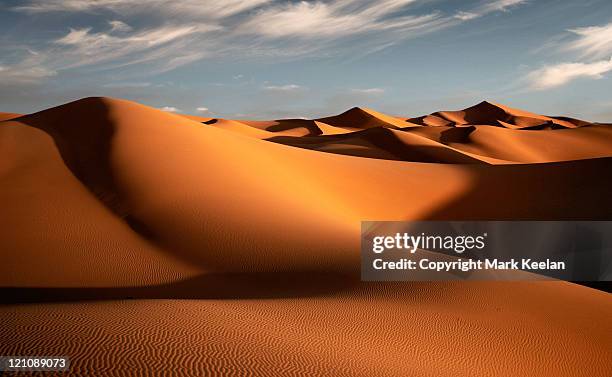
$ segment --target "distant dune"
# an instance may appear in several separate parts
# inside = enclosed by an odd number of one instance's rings
[[[12,113],[0,112],[0,121],[3,121],[15,118],[21,116],[22,116],[22,114]]]
[[[0,354],[71,355],[76,373],[91,368],[109,375],[131,375],[165,369],[189,375],[225,375],[247,370],[256,375],[396,376],[400,375],[483,376],[606,376],[612,368],[612,302],[606,293],[565,282],[365,283],[359,281],[360,220],[472,219],[509,220],[612,220],[612,126],[563,117],[546,117],[486,101],[460,111],[442,111],[414,118],[395,117],[357,107],[339,115],[313,120],[240,121],[172,114],[121,99],[87,98],[29,115],[0,113],[0,253],[0,287],[6,298],[0,308],[2,318],[14,318],[1,324]]]

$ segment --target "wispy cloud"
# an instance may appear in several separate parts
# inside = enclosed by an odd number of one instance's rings
[[[196,110],[196,112],[202,114],[210,112],[208,111],[210,110],[206,107],[197,107]]]
[[[260,11],[240,28],[243,33],[254,33],[270,37],[300,37],[307,38],[318,37],[335,38],[375,31],[398,29],[406,27],[425,26],[427,22],[435,19],[437,15],[389,17],[388,16],[414,2],[414,0],[382,0],[371,2],[349,0],[329,2],[308,2],[286,3],[278,7],[267,8]]]
[[[569,31],[578,37],[569,43],[563,48],[566,50],[578,51],[582,58],[595,59],[611,56],[612,54],[612,22],[602,26],[593,26],[571,29]]]
[[[491,1],[484,4],[481,8],[483,12],[487,13],[495,11],[506,11],[511,8],[520,5],[527,3],[527,0],[494,0],[496,1]]]
[[[149,0],[145,1],[139,0],[31,0],[22,5],[14,7],[13,10],[31,13],[66,12],[92,12],[98,10],[108,10],[123,14],[162,13],[168,15],[188,15],[194,18],[207,17],[217,18],[231,16],[270,2],[270,0],[235,0],[213,1],[189,0]]]
[[[87,48],[93,51],[108,50],[119,51],[119,46],[127,50],[152,48],[192,34],[213,30],[217,29],[212,26],[204,28],[200,25],[182,25],[180,26],[167,26],[145,30],[125,36],[119,36],[103,32],[95,33],[91,33],[91,28],[79,29],[71,29],[69,33],[63,37],[54,42],[58,44],[75,46],[83,49]]]
[[[115,0],[101,0],[97,1],[77,0],[33,0],[21,5],[13,7],[14,10],[35,13],[41,12],[68,11],[83,11],[92,9],[98,6],[109,6],[115,4],[119,4],[122,2]]]
[[[10,71],[14,77],[22,69],[22,76],[45,77],[71,69],[84,68],[91,70],[118,70],[124,67],[147,64],[145,68],[136,71],[139,76],[151,75],[175,69],[209,57],[242,56],[270,59],[293,59],[305,56],[330,56],[353,53],[351,57],[376,52],[405,40],[442,29],[494,11],[503,11],[514,5],[522,4],[525,0],[499,0],[486,2],[476,9],[447,15],[437,11],[421,12],[419,7],[412,11],[411,5],[424,0],[353,0],[303,1],[295,2],[264,0],[235,0],[213,1],[189,0],[28,0],[10,9],[17,12],[34,13],[88,13],[102,19],[107,27],[71,27],[62,37],[47,41],[46,47],[41,48],[44,58],[39,59],[37,65],[29,65],[23,62],[4,63],[4,76]],[[294,90],[297,88],[278,88],[273,90]],[[127,79],[141,80],[128,75]]]
[[[304,89],[302,86],[295,84],[288,84],[284,85],[268,85],[263,87],[263,89],[267,91],[280,92],[289,92]]]
[[[35,83],[42,79],[45,79],[56,75],[55,71],[47,69],[43,67],[37,67],[21,64],[14,66],[0,66],[0,77],[7,82],[18,83]]]
[[[181,111],[181,110],[175,107],[171,106],[163,106],[165,107],[161,107],[160,110],[173,113],[177,113]]]
[[[576,79],[582,78],[601,79],[605,73],[612,71],[612,57],[608,60],[604,60],[587,63],[563,63],[544,67],[531,72],[527,77],[531,83],[531,87],[538,90],[554,88],[568,83]]]
[[[46,79],[57,75],[57,72],[53,69],[47,67],[43,64],[46,59],[46,55],[39,52],[34,51],[27,48],[22,49],[27,52],[19,61],[9,64],[0,64],[0,78],[4,83],[19,84],[19,83],[26,84],[36,83],[43,79]]]
[[[54,41],[54,47],[51,51],[56,59],[46,62],[55,66],[57,70],[108,63],[120,66],[146,62],[157,62],[157,68],[152,66],[151,71],[161,71],[173,69],[200,59],[205,56],[203,52],[192,52],[184,47],[189,44],[197,37],[218,29],[213,25],[204,26],[199,25],[169,25],[132,32],[128,32],[124,27],[121,33],[116,33],[116,26],[107,32],[92,32],[91,28],[77,29],[72,29],[64,36]]]
[[[45,58],[38,61],[38,72],[27,68],[26,62],[5,63],[4,76],[11,72],[11,76],[17,76],[18,70],[23,70],[22,76],[47,76],[53,73],[81,67],[104,69],[116,69],[135,64],[149,64],[139,73],[146,72],[150,75],[171,70],[194,62],[206,57],[208,51],[222,52],[231,48],[232,44],[228,40],[228,33],[220,34],[225,29],[221,24],[225,19],[270,2],[269,0],[226,0],[222,2],[191,0],[95,0],[30,0],[12,8],[12,11],[30,13],[90,13],[100,18],[111,16],[106,20],[108,27],[104,29],[88,27],[70,28],[64,36],[47,42],[47,47],[43,49]],[[130,24],[130,19],[135,21],[140,27],[136,28]],[[143,24],[142,19],[152,20]]]
[[[125,32],[130,31],[132,30],[132,26],[131,28],[128,24],[119,20],[112,20],[108,22],[111,27],[111,31]]]
[[[35,13],[63,12],[76,14],[84,12],[108,17],[108,29],[73,27],[62,37],[52,41],[46,52],[49,59],[41,63],[51,71],[106,64],[103,69],[118,68],[133,64],[156,63],[158,67],[148,67],[147,72],[154,73],[166,71],[195,62],[208,56],[206,52],[213,51],[215,56],[222,56],[227,54],[278,58],[303,56],[319,52],[318,56],[324,56],[323,49],[337,55],[342,50],[354,48],[361,51],[372,50],[363,46],[373,42],[364,35],[370,34],[377,39],[374,45],[388,45],[419,33],[434,31],[448,20],[437,14],[411,15],[401,11],[418,0],[347,0],[284,2],[265,0],[236,0],[214,1],[186,0],[96,0],[31,0],[11,9],[18,12]],[[360,35],[360,39],[336,49],[335,40]],[[318,38],[320,43],[297,43],[290,38]],[[153,20],[143,24],[142,19]]]
[[[456,13],[454,17],[460,20],[465,21],[466,21],[477,18],[481,16],[482,15],[477,13],[465,11],[460,11]]]
[[[527,3],[527,0],[496,0],[492,1],[485,2],[473,9],[469,11],[460,11],[456,13],[454,17],[459,20],[466,21],[481,17],[494,12],[504,12],[509,10],[514,7]]]
[[[602,79],[607,72],[612,71],[612,23],[600,26],[591,26],[567,30],[573,39],[561,38],[556,44],[557,51],[574,52],[576,56],[574,62],[565,62],[548,65],[537,69],[527,74],[526,78],[530,83],[532,89],[540,90],[558,87],[569,83],[579,78]]]
[[[376,95],[381,95],[385,93],[385,90],[382,88],[366,88],[364,89],[351,89],[351,92],[356,94],[373,95],[378,96]]]

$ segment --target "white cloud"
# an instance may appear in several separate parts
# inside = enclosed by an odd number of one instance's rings
[[[504,12],[509,10],[510,8],[521,5],[527,3],[527,0],[494,0],[482,4],[474,9],[470,11],[459,11],[453,17],[462,21],[466,21],[481,17],[486,15],[490,13],[502,11]]]
[[[466,21],[480,17],[480,14],[471,12],[463,11],[458,11],[453,17],[463,21]]]
[[[385,90],[381,88],[366,88],[364,89],[353,89],[350,91],[357,94],[372,95],[380,95],[384,94]]]
[[[165,107],[161,107],[160,110],[173,113],[177,113],[180,112],[180,109],[177,108],[172,106],[163,106]]]
[[[530,82],[532,89],[540,90],[558,87],[580,78],[597,79],[603,78],[606,73],[612,71],[612,22],[604,25],[583,27],[568,30],[574,38],[570,40],[562,38],[555,43],[557,50],[567,52],[574,52],[577,59],[573,62],[567,62],[546,66],[529,73],[526,77]]]
[[[602,26],[592,26],[568,30],[579,37],[567,45],[564,49],[579,51],[583,58],[595,59],[607,57],[612,55],[612,22]]]
[[[201,0],[178,0],[162,1],[168,5],[176,11],[183,13],[193,14],[203,16],[226,17],[250,10],[257,7],[271,2],[271,0],[235,0],[213,1],[202,2]]]
[[[11,9],[29,13],[61,12],[76,13],[89,12],[99,17],[103,14],[111,13],[106,31],[91,27],[83,28],[71,28],[67,34],[51,42],[46,50],[48,58],[41,63],[51,71],[60,71],[82,67],[97,69],[116,69],[135,64],[149,64],[145,70],[149,75],[167,71],[189,64],[209,56],[243,55],[267,58],[293,58],[316,53],[320,56],[341,54],[348,50],[375,51],[371,46],[390,46],[395,42],[421,33],[435,31],[449,21],[438,14],[397,16],[397,12],[417,0],[338,0],[289,3],[266,0],[236,0],[214,1],[186,0],[96,0],[31,0]],[[319,38],[319,43],[296,43],[289,38],[297,36],[303,38]],[[339,45],[336,39],[360,35],[356,42]],[[136,27],[143,19],[154,20],[146,26]],[[163,19],[174,22],[158,24]],[[366,33],[371,33],[372,38],[367,38]],[[112,12],[121,17],[113,17]],[[239,74],[235,79],[243,78]]]
[[[197,107],[196,110],[196,112],[201,113],[208,113],[209,111],[210,110],[206,107]]]
[[[15,76],[18,69],[23,70],[23,75],[44,77],[75,68],[86,68],[90,70],[117,70],[129,66],[132,70],[125,69],[120,72],[129,80],[142,80],[141,76],[158,74],[210,57],[244,56],[268,59],[291,59],[304,56],[320,56],[346,55],[357,57],[373,53],[404,40],[451,26],[491,11],[507,9],[511,5],[521,4],[523,0],[499,0],[486,3],[473,12],[460,12],[453,16],[434,12],[426,14],[406,13],[411,4],[421,0],[317,0],[296,2],[263,0],[146,0],[26,0],[12,10],[29,13],[63,12],[76,14],[87,12],[107,23],[107,28],[72,28],[62,37],[48,41],[46,48],[41,48],[42,56],[35,65],[20,62],[2,63]],[[299,89],[285,85],[267,90],[288,91]],[[235,80],[243,79],[242,75],[236,75]],[[148,65],[137,70],[137,65]]]
[[[55,45],[66,46],[65,50],[58,53],[58,58],[62,61],[60,69],[72,68],[112,61],[116,64],[122,65],[152,61],[159,61],[162,66],[161,70],[169,70],[190,63],[203,57],[204,52],[184,52],[185,41],[191,41],[199,35],[215,30],[215,25],[204,26],[200,25],[180,25],[176,26],[169,25],[135,32],[117,35],[110,32],[91,32],[91,28],[79,29],[72,29],[63,37],[56,40]]]
[[[612,57],[608,60],[604,60],[587,63],[563,63],[550,66],[546,66],[532,72],[527,75],[527,79],[531,82],[531,87],[538,90],[554,88],[568,83],[576,79],[580,78],[601,79],[605,73],[612,71]]]
[[[158,69],[153,71],[159,73],[173,70],[179,67],[184,66],[196,61],[200,60],[206,56],[206,52],[201,52],[193,52],[185,54],[181,56],[174,57],[169,59]]]
[[[57,75],[56,71],[50,68],[45,67],[43,63],[47,57],[44,54],[26,49],[27,55],[17,62],[12,64],[8,64],[0,65],[0,79],[3,83],[22,84],[28,84],[37,83],[43,80]]]
[[[294,91],[298,90],[303,89],[301,86],[294,84],[285,84],[287,85],[282,85],[278,86],[272,85],[264,86],[263,90],[270,91],[278,91],[283,92]]]
[[[95,1],[81,0],[33,0],[31,1],[27,1],[24,5],[20,5],[13,8],[14,10],[32,13],[62,11],[87,11],[92,9],[96,6],[109,6],[114,4],[117,5],[122,2],[119,0],[99,0]]]
[[[35,67],[21,66],[17,66],[7,67],[0,67],[0,77],[3,81],[7,82],[18,83],[34,83],[40,80],[48,78],[56,75],[57,73],[55,71],[47,69],[43,67]]]
[[[76,30],[71,28],[69,33],[65,36],[55,41],[56,43],[63,44],[77,44],[85,42],[91,28],[80,29]]]
[[[151,29],[146,30],[126,36],[115,36],[111,34],[102,32],[96,33],[90,33],[91,28],[79,29],[71,29],[67,35],[57,40],[57,44],[72,45],[94,49],[113,47],[118,47],[122,45],[129,44],[133,47],[143,48],[144,47],[151,47],[170,42],[176,39],[198,32],[207,31],[207,29],[203,29],[198,25],[188,25],[184,26],[168,26]]]
[[[117,20],[113,20],[108,22],[111,27],[111,31],[125,32],[133,30],[132,29],[132,27],[131,27],[127,24],[121,21]]]
[[[482,6],[482,12],[487,13],[497,11],[507,11],[509,8],[527,3],[527,0],[496,0],[487,3]]]
[[[29,0],[23,5],[15,6],[13,10],[30,13],[65,12],[93,12],[97,10],[109,10],[123,15],[156,13],[171,16],[190,16],[194,19],[228,17],[252,9],[270,2],[272,0],[234,0],[212,1],[190,0],[67,0]]]
[[[439,14],[432,14],[421,16],[411,16],[391,17],[392,14],[404,8],[416,0],[386,0],[370,1],[341,0],[329,2],[311,2],[303,1],[295,3],[285,3],[276,7],[264,8],[241,26],[240,32],[247,34],[258,34],[272,38],[287,37],[299,37],[306,38],[318,37],[335,38],[375,31],[392,30],[427,27],[429,23],[439,18]]]

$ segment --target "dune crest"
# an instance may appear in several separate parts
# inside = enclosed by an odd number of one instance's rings
[[[354,107],[341,114],[334,116],[316,119],[316,120],[332,126],[356,130],[380,127],[388,128],[386,127],[403,128],[411,125],[411,124],[398,118],[365,108]]]
[[[22,114],[13,113],[1,112],[0,113],[0,122],[16,118],[22,116]]]
[[[486,101],[483,101],[475,105],[459,111],[439,111],[428,115],[415,118],[408,118],[408,121],[414,123],[425,126],[449,126],[472,125],[488,125],[513,129],[547,129],[574,128],[592,125],[592,123],[567,117],[550,117],[541,115],[495,103]]]
[[[391,116],[370,109],[355,107],[339,115],[315,119],[284,119],[269,121],[233,120],[184,116],[189,119],[199,121],[203,124],[232,131],[240,135],[305,149],[351,156],[404,161],[455,164],[523,164],[568,161],[612,156],[608,141],[612,136],[612,126],[565,117],[549,117],[490,102],[485,101],[460,111],[441,111],[415,118],[403,118]]]
[[[288,119],[272,121],[240,121],[232,127],[227,126],[231,121],[221,120],[215,126],[233,130],[244,135],[301,148],[353,156],[403,161],[460,164],[469,163],[502,164],[518,164],[555,162],[612,156],[609,140],[612,136],[612,127],[567,117],[549,117],[490,102],[485,101],[460,111],[441,111],[415,118],[404,118],[394,117],[369,109],[355,107],[341,114],[314,120],[302,119]],[[245,125],[257,130],[252,131]]]

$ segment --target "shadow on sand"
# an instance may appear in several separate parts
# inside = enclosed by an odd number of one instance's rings
[[[361,282],[353,276],[332,273],[316,272],[299,272],[208,273],[180,281],[159,285],[120,287],[4,287],[0,288],[0,304],[89,301],[133,299],[280,299],[285,298],[330,296],[355,287]]]

